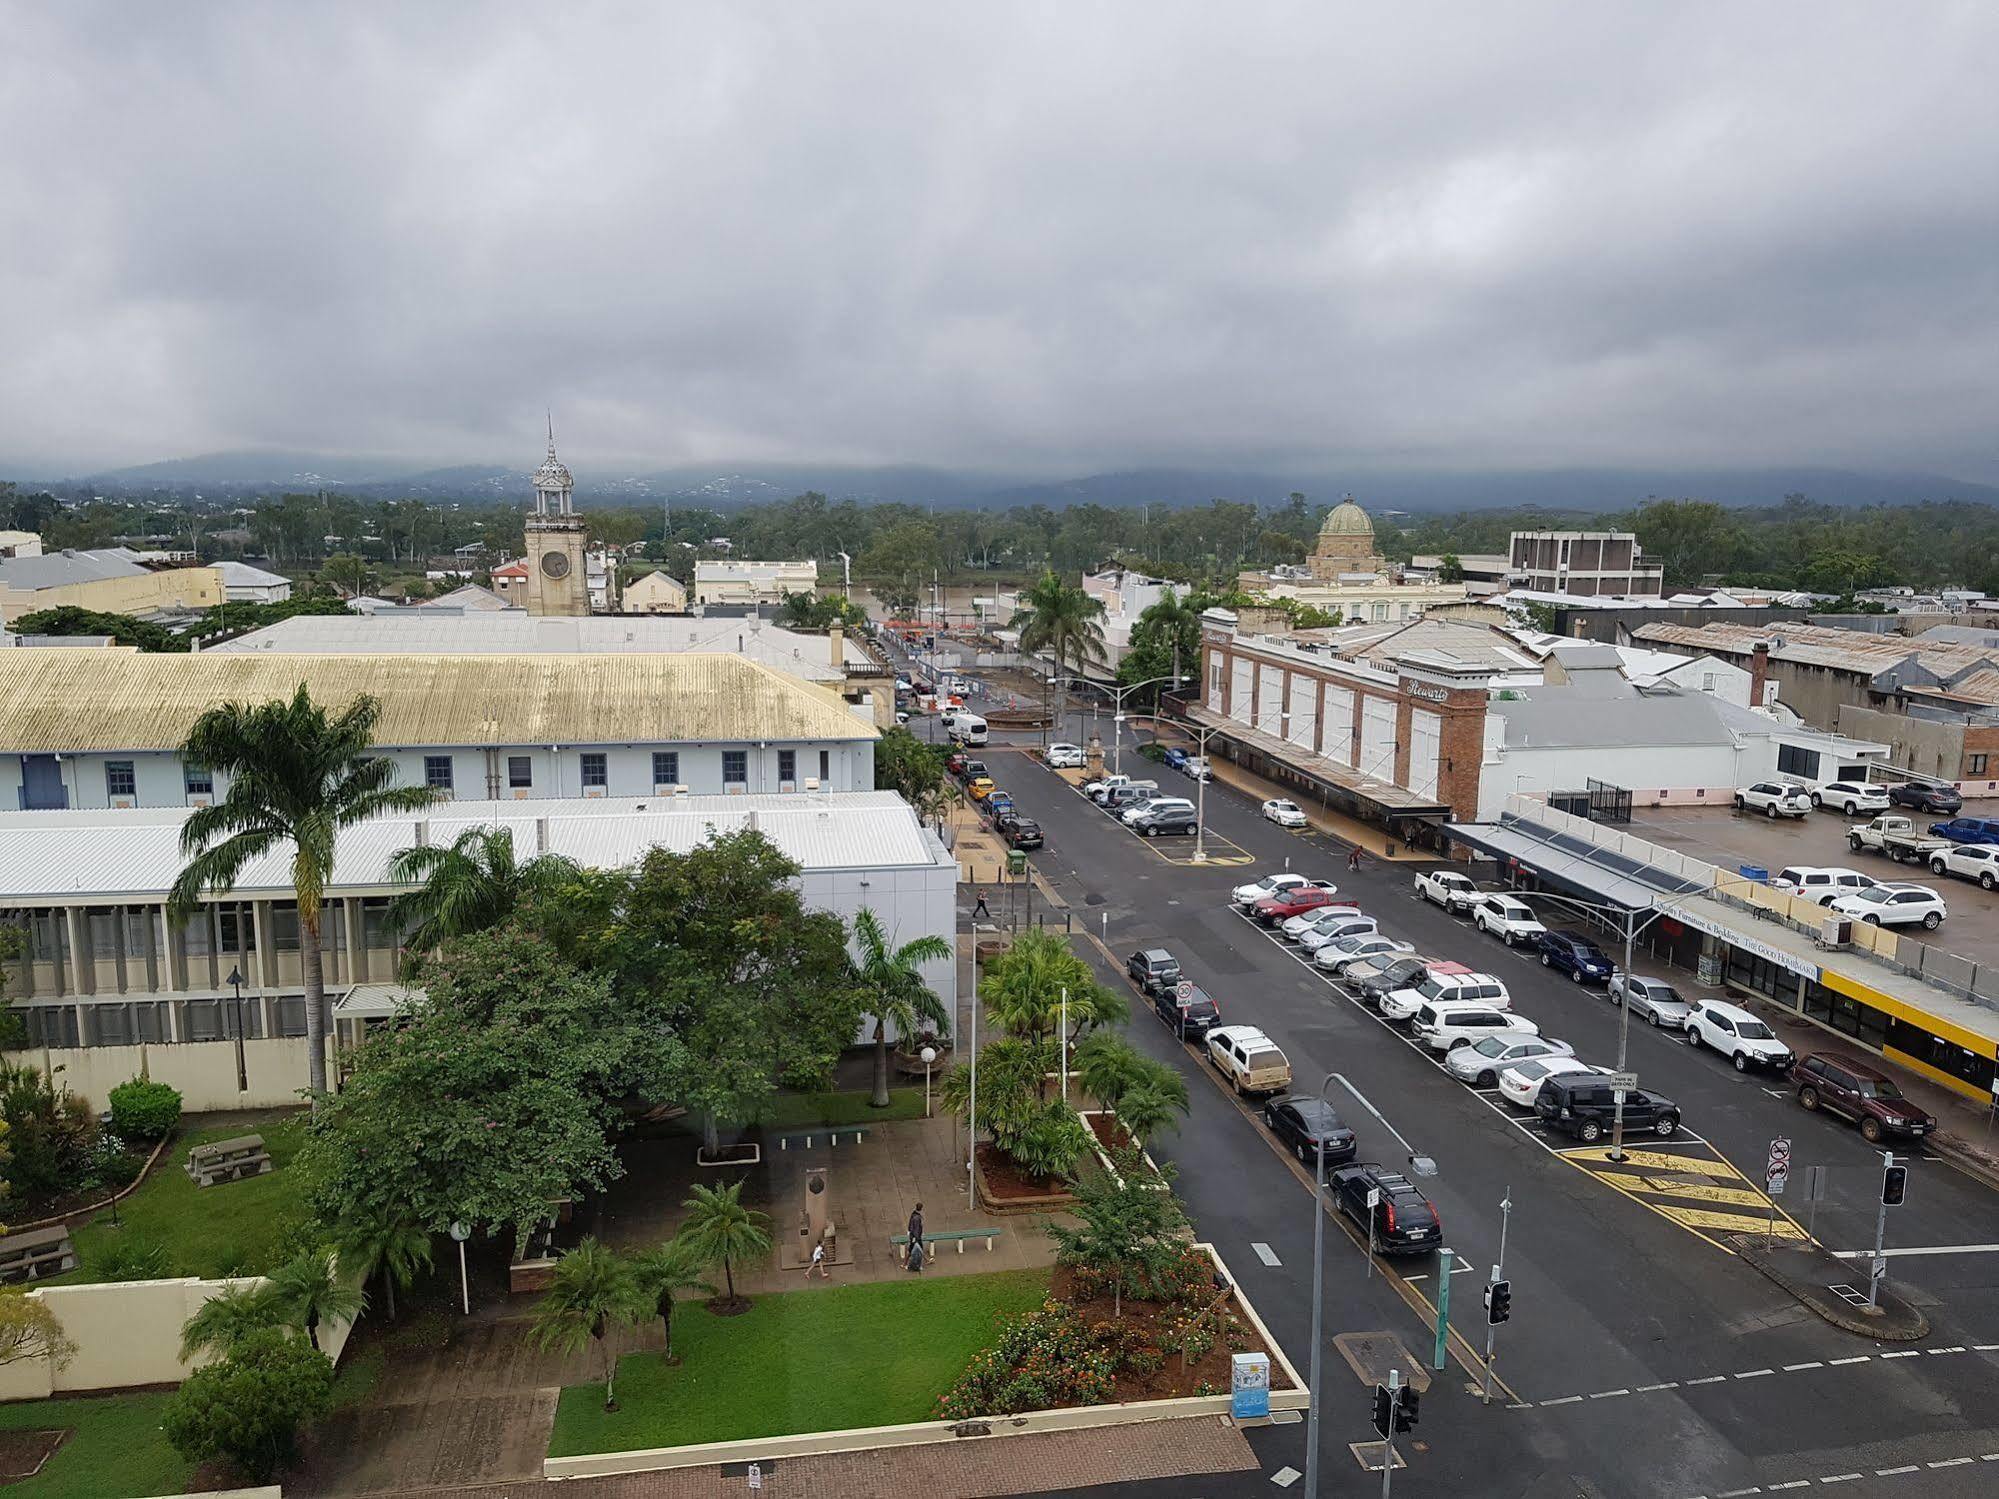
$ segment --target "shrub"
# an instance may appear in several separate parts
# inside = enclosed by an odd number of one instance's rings
[[[295,1457],[299,1429],[322,1418],[331,1410],[333,1377],[332,1362],[293,1333],[275,1328],[249,1333],[226,1359],[192,1373],[164,1408],[162,1425],[169,1442],[185,1459],[197,1463],[227,1458],[256,1483],[268,1483],[281,1465]]]
[[[50,1077],[35,1066],[0,1063],[0,1114],[7,1127],[6,1140],[10,1153],[6,1163],[6,1180],[15,1202],[36,1201],[77,1189],[81,1183],[98,1130],[88,1106],[65,1089],[58,1089]]]
[[[1039,1308],[1004,1322],[993,1346],[976,1355],[958,1381],[938,1399],[937,1414],[942,1419],[959,1420],[1065,1406],[1103,1404],[1112,1400],[1119,1353],[1102,1345],[1079,1315],[1060,1302],[1049,1300]]]
[[[109,1103],[113,1129],[125,1138],[151,1141],[163,1138],[177,1126],[181,1115],[182,1097],[179,1091],[166,1084],[139,1078],[135,1078],[110,1090]]]
[[[81,1166],[81,1173],[75,1185],[79,1190],[104,1189],[115,1190],[126,1185],[136,1178],[144,1163],[143,1158],[128,1150],[123,1139],[109,1132],[100,1132],[90,1147]]]
[[[124,1282],[163,1279],[173,1275],[174,1267],[171,1255],[164,1245],[127,1230],[122,1236],[115,1238],[96,1262],[96,1273],[102,1280]]]

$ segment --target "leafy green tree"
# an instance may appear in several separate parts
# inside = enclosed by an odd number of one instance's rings
[[[853,960],[853,980],[866,994],[866,1007],[875,1016],[872,1107],[885,1108],[890,1104],[890,1062],[887,1032],[891,1024],[904,1038],[914,1035],[926,1021],[948,1035],[951,1018],[919,972],[924,963],[955,959],[955,947],[941,936],[926,935],[895,947],[875,912],[863,906],[853,921],[853,939],[858,951]]]
[[[717,1293],[716,1288],[700,1276],[706,1267],[693,1245],[682,1236],[677,1237],[639,1252],[632,1260],[633,1273],[642,1296],[649,1301],[660,1321],[664,1340],[664,1362],[671,1366],[680,1362],[672,1347],[672,1315],[675,1299],[685,1292],[713,1298]]]
[[[872,588],[873,595],[892,616],[901,619],[913,619],[919,606],[919,598],[916,589],[906,582],[896,583],[878,583]]]
[[[736,1293],[733,1282],[733,1264],[736,1259],[750,1259],[770,1253],[772,1245],[767,1215],[740,1203],[742,1184],[739,1180],[718,1189],[694,1184],[691,1197],[682,1203],[690,1211],[677,1237],[685,1239],[690,1260],[704,1266],[720,1264],[725,1272],[726,1296],[721,1309],[734,1310],[748,1303]]]
[[[1055,1042],[1003,1035],[980,1048],[976,1081],[976,1126],[987,1133],[995,1150],[1030,1175],[1058,1181],[1072,1173],[1089,1148],[1087,1132],[1072,1108],[1061,1099],[1042,1097],[1047,1073],[1056,1066]],[[972,1068],[960,1063],[944,1075],[941,1091],[942,1106],[956,1117],[970,1119],[972,1099]]]
[[[423,958],[452,939],[500,925],[528,896],[560,890],[580,876],[580,865],[563,855],[543,854],[519,861],[511,829],[495,826],[467,828],[448,845],[422,845],[401,849],[389,863],[390,880],[420,887],[395,896],[391,912],[408,933],[405,943],[413,970]]]
[[[183,1326],[180,1357],[185,1364],[203,1350],[225,1358],[253,1333],[286,1326],[288,1318],[271,1281],[260,1279],[233,1282],[202,1304]]]
[[[1134,1142],[1142,1146],[1190,1110],[1184,1080],[1169,1071],[1171,1086],[1159,1074],[1149,1075],[1128,1087],[1119,1100],[1116,1108],[1117,1118]]]
[[[883,730],[876,744],[875,761],[876,790],[893,790],[913,807],[921,819],[928,821],[935,817],[950,794],[945,748],[923,741],[903,726]]]
[[[1739,558],[1740,535],[1723,506],[1710,501],[1686,500],[1656,500],[1641,506],[1632,524],[1648,559],[1663,564],[1666,582],[1673,585],[1699,584],[1708,574],[1720,574]]]
[[[934,524],[922,519],[908,519],[891,526],[880,533],[860,552],[855,565],[856,573],[867,579],[908,586],[914,581],[921,580],[943,565],[938,530]]]
[[[1119,664],[1118,677],[1122,685],[1132,686],[1178,675],[1191,678],[1199,674],[1201,655],[1200,609],[1193,600],[1167,587],[1158,601],[1142,612],[1132,628],[1129,649]],[[1132,694],[1130,701],[1155,705],[1161,692],[1173,689],[1169,681]]]
[[[109,636],[119,644],[133,646],[143,652],[163,653],[184,652],[189,648],[187,640],[162,626],[128,616],[65,605],[23,614],[7,627],[13,634],[60,636]]]
[[[1064,584],[1051,569],[1021,594],[1021,605],[1010,622],[1020,633],[1020,648],[1025,655],[1047,655],[1055,661],[1057,675],[1086,674],[1088,666],[1107,664],[1108,652],[1102,622],[1104,604],[1079,587]],[[1057,683],[1055,721],[1059,724],[1066,704],[1067,684]]]
[[[67,1368],[77,1350],[56,1315],[41,1298],[31,1298],[22,1287],[12,1286],[0,1290],[0,1367],[24,1361],[45,1360],[53,1370]]]
[[[1072,1043],[1090,1029],[1121,1025],[1129,1018],[1129,1002],[1122,994],[1097,983],[1092,968],[1059,934],[1042,931],[1023,933],[1004,952],[987,963],[980,998],[990,1016],[1006,1033],[1037,1041],[1057,1038],[1065,1013]]]
[[[4,993],[11,976],[9,965],[26,956],[28,949],[26,933],[21,927],[9,924],[0,924],[0,993]],[[25,1044],[27,1035],[25,1022],[20,1011],[9,1005],[0,1011],[0,1051],[15,1049]],[[0,1125],[0,1137],[4,1137],[4,1125]]]
[[[433,1266],[433,1236],[407,1212],[379,1206],[365,1213],[345,1218],[337,1227],[338,1272],[364,1285],[379,1275],[385,1292],[387,1315],[392,1322],[396,1317],[395,1292],[399,1285],[407,1289],[419,1271]]]
[[[1461,560],[1456,552],[1446,552],[1441,556],[1437,574],[1439,581],[1446,583],[1460,583],[1464,581],[1465,575]]]
[[[1117,1173],[1093,1172],[1071,1183],[1076,1201],[1070,1212],[1079,1222],[1074,1226],[1051,1222],[1047,1231],[1056,1243],[1058,1262],[1086,1269],[1113,1289],[1114,1316],[1121,1317],[1123,1294],[1144,1298],[1163,1285],[1182,1251],[1188,1220],[1170,1188],[1171,1166],[1161,1166],[1157,1175],[1147,1171],[1135,1148],[1116,1153]]]
[[[318,1331],[323,1324],[354,1321],[367,1304],[364,1292],[340,1279],[332,1254],[309,1249],[284,1262],[269,1278],[270,1291],[286,1321],[303,1329],[314,1350],[319,1348]]]
[[[283,1465],[296,1457],[299,1430],[326,1417],[332,1406],[333,1366],[323,1354],[284,1330],[267,1328],[251,1333],[221,1361],[193,1372],[168,1401],[161,1420],[168,1442],[188,1461],[198,1463],[227,1458],[255,1483],[267,1483]]]
[[[533,1311],[529,1337],[538,1347],[572,1356],[595,1343],[604,1362],[605,1411],[617,1411],[614,1386],[616,1360],[607,1336],[613,1326],[633,1324],[652,1307],[641,1291],[631,1264],[592,1236],[556,1260],[548,1288]]]
[[[227,777],[226,791],[215,804],[195,810],[182,826],[181,849],[189,861],[172,886],[168,908],[182,921],[194,912],[205,892],[226,893],[251,861],[281,848],[291,853],[291,881],[296,897],[304,981],[310,1088],[316,1110],[326,1091],[325,992],[321,924],[324,889],[331,876],[339,831],[387,812],[414,811],[434,803],[438,794],[427,787],[393,786],[394,766],[386,757],[368,754],[380,709],[375,698],[360,696],[333,715],[313,700],[302,682],[293,698],[256,705],[226,703],[202,714],[182,747],[182,757]]]

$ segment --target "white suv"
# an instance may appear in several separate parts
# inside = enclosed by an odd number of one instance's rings
[[[1534,942],[1547,930],[1526,903],[1513,896],[1498,894],[1487,894],[1473,908],[1474,926],[1502,939],[1510,947],[1521,941]]]
[[[1790,866],[1780,870],[1771,882],[1774,889],[1824,905],[1836,897],[1869,888],[1878,883],[1868,875],[1843,867]]]
[[[1770,818],[1805,816],[1811,809],[1811,799],[1801,787],[1783,783],[1766,781],[1756,783],[1735,792],[1734,806],[1741,811],[1760,811]]]
[[[1834,808],[1850,817],[1865,813],[1888,811],[1890,800],[1886,788],[1857,781],[1831,781],[1815,789],[1809,796],[1813,806]]]
[[[1519,1037],[1539,1036],[1538,1025],[1524,1017],[1474,1002],[1448,1003],[1425,1004],[1412,1019],[1411,1031],[1434,1051],[1445,1053],[1492,1035]]]
[[[1869,924],[1883,926],[1921,925],[1927,930],[1935,930],[1949,914],[1944,900],[1936,891],[1915,884],[1881,883],[1864,890],[1834,898],[1829,904],[1832,911],[1860,919]]]
[[[1955,874],[1976,882],[1987,891],[1999,888],[1999,845],[1962,844],[1932,853],[1929,863],[1932,872],[1938,875]]]
[[[1378,1008],[1384,1017],[1397,1021],[1411,1019],[1423,1006],[1434,1002],[1475,1001],[1487,1008],[1502,1010],[1510,1009],[1510,995],[1505,985],[1493,975],[1476,973],[1429,974],[1411,988],[1393,991],[1381,997]]]
[[[1746,1072],[1753,1066],[1764,1066],[1776,1071],[1787,1071],[1795,1059],[1793,1053],[1763,1022],[1741,1007],[1714,1000],[1702,1000],[1696,1004],[1686,1024],[1687,1039],[1691,1046],[1708,1046],[1730,1058],[1737,1071]]]

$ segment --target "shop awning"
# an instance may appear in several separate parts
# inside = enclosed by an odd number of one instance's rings
[[[1528,870],[1544,882],[1566,888],[1573,894],[1630,911],[1646,910],[1671,898],[1702,893],[1701,885],[1576,837],[1507,815],[1498,824],[1445,824],[1444,833],[1452,840]]]
[[[1355,799],[1391,816],[1447,817],[1451,809],[1433,796],[1422,796],[1395,783],[1364,775],[1357,769],[1203,707],[1189,705],[1186,717],[1200,726],[1217,731],[1216,736],[1248,748],[1343,797]]]

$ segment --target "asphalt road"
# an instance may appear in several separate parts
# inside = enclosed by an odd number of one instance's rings
[[[1372,863],[1349,877],[1341,845],[1262,822],[1249,800],[1219,784],[1208,789],[1209,823],[1258,860],[1250,869],[1198,870],[1167,862],[1020,750],[995,744],[984,753],[1004,788],[1049,831],[1034,864],[1093,935],[1105,933],[1112,954],[1164,944],[1221,1004],[1226,1021],[1258,1024],[1283,1046],[1303,1087],[1340,1070],[1442,1171],[1424,1186],[1443,1214],[1447,1241],[1474,1270],[1453,1278],[1453,1323],[1474,1346],[1484,1343],[1479,1291],[1498,1250],[1501,1197],[1513,1201],[1505,1254],[1515,1316],[1500,1332],[1497,1372],[1507,1389],[1481,1407],[1461,1357],[1430,1388],[1403,1492],[1626,1495],[1639,1499],[1710,1499],[1834,1483],[1850,1494],[1983,1495],[1999,1476],[1999,1258],[1990,1253],[1898,1255],[1895,1281],[1928,1311],[1934,1331],[1913,1349],[1877,1344],[1830,1327],[1705,1234],[1661,1214],[1659,1199],[1618,1190],[1510,1110],[1452,1080],[1421,1052],[1228,908],[1227,889],[1285,865],[1337,879],[1392,935],[1504,977],[1517,1009],[1594,1061],[1615,1060],[1617,1012],[1605,1002],[1412,896],[1412,866]],[[1310,1178],[1274,1148],[1260,1125],[1134,997],[1133,1039],[1188,1074],[1194,1113],[1159,1146],[1203,1235],[1216,1243],[1301,1371],[1309,1349]],[[1832,1248],[1870,1245],[1879,1159],[1846,1127],[1799,1111],[1783,1087],[1638,1025],[1629,1043],[1641,1084],[1678,1100],[1693,1138],[1663,1149],[1693,1162],[1731,1161],[1741,1200],[1758,1201],[1769,1139],[1793,1139],[1793,1198],[1812,1164],[1826,1165],[1831,1192],[1813,1226]],[[1368,1386],[1331,1339],[1343,1333],[1388,1333],[1426,1363],[1432,1347],[1436,1265],[1427,1260],[1369,1273],[1364,1250],[1329,1218],[1321,1488],[1332,1494],[1378,1491],[1346,1445],[1368,1439]],[[1916,1160],[1908,1205],[1891,1215],[1890,1247],[1999,1246],[1999,1198],[1942,1162]],[[1336,1097],[1368,1158],[1398,1163],[1402,1152],[1364,1110]],[[1302,1426],[1257,1434],[1267,1469],[1302,1465]],[[1202,1493],[1268,1492],[1269,1474],[1199,1484]],[[1103,963],[1104,982],[1125,985],[1120,966]]]

